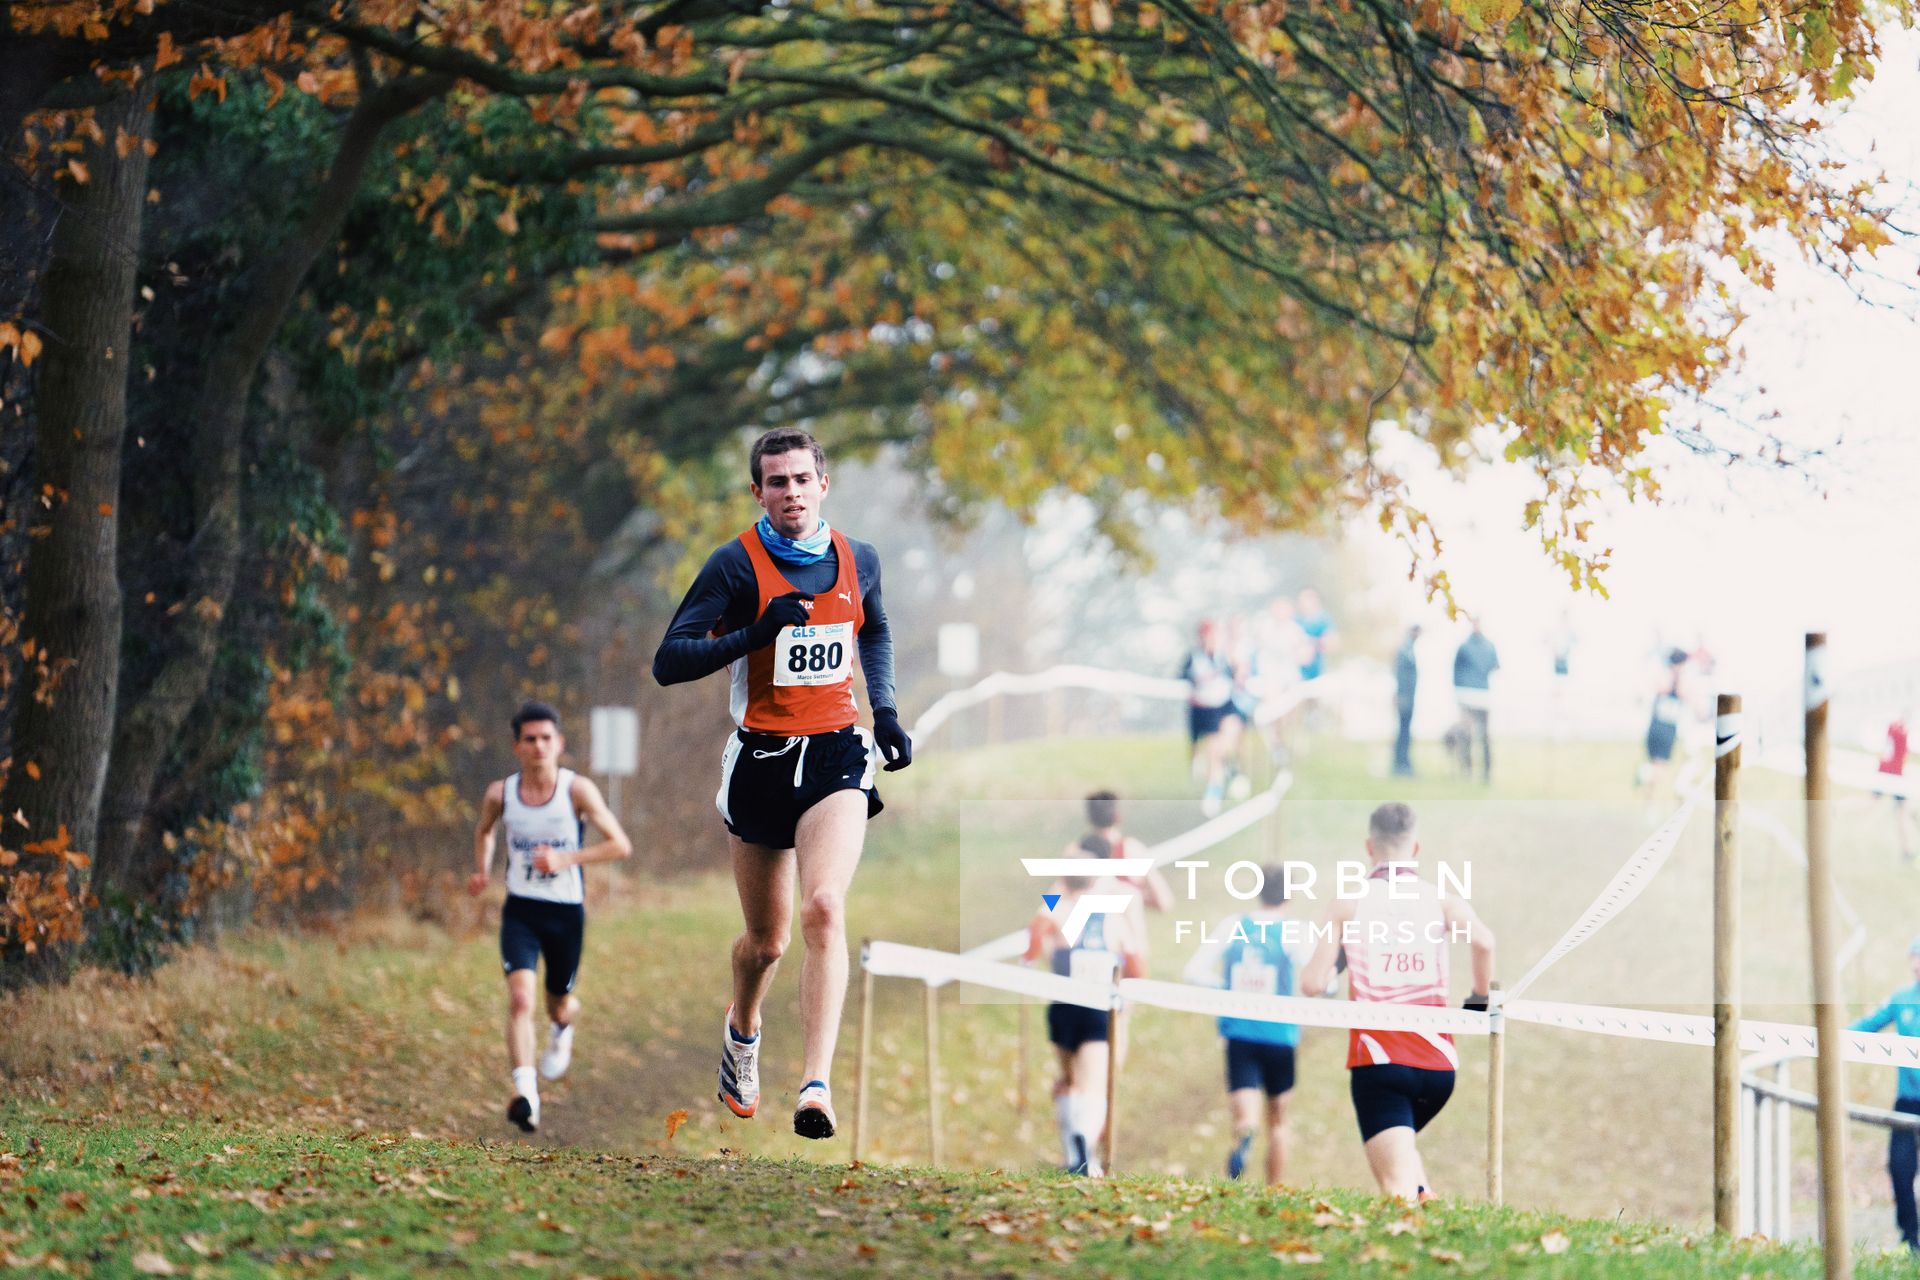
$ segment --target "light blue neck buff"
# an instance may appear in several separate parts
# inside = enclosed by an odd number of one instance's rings
[[[813,534],[804,539],[796,540],[785,537],[774,529],[768,516],[763,515],[756,525],[756,531],[763,545],[772,556],[781,561],[798,566],[814,564],[825,558],[831,549],[831,529],[823,517]]]

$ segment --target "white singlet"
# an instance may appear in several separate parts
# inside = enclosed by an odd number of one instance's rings
[[[542,843],[557,851],[574,851],[582,847],[583,825],[574,808],[570,789],[576,772],[561,767],[551,798],[539,806],[528,805],[521,796],[521,775],[516,773],[505,780],[502,823],[507,854],[507,885],[510,896],[566,904],[584,903],[584,880],[581,867],[574,866],[555,873],[542,874],[532,869],[533,851]]]

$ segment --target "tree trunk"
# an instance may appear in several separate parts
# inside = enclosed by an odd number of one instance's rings
[[[44,322],[46,345],[36,401],[36,477],[42,501],[29,543],[22,630],[32,651],[15,694],[11,766],[0,805],[4,843],[13,847],[56,838],[63,827],[73,850],[94,850],[112,731],[119,660],[121,601],[116,562],[117,522],[134,293],[146,189],[152,96],[150,81],[96,112],[106,140],[79,157],[91,176],[83,184],[64,179],[45,283]],[[64,870],[52,858],[26,857],[12,869],[17,875]]]
[[[168,868],[148,834],[148,809],[169,751],[188,716],[206,689],[243,547],[242,484],[246,417],[251,392],[265,357],[312,264],[338,234],[385,126],[447,90],[449,79],[417,75],[371,90],[345,123],[332,163],[305,219],[255,273],[246,289],[233,327],[210,343],[207,372],[195,404],[194,481],[195,524],[187,591],[154,682],[137,701],[121,707],[115,731],[95,876],[101,887],[142,899],[158,886]]]

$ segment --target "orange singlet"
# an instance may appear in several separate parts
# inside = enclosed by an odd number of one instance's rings
[[[735,723],[745,730],[792,737],[832,732],[854,725],[859,717],[853,691],[853,668],[857,635],[864,623],[864,610],[853,550],[843,535],[835,529],[830,536],[839,569],[831,590],[813,597],[808,626],[782,628],[772,645],[751,652],[731,664],[731,708]],[[779,570],[755,529],[750,528],[739,537],[753,565],[759,602],[758,616],[774,598],[797,590]]]

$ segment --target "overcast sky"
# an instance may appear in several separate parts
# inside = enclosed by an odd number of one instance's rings
[[[1795,683],[1804,630],[1827,628],[1839,669],[1906,662],[1920,671],[1920,344],[1915,298],[1920,243],[1910,236],[1896,243],[1855,287],[1796,261],[1782,262],[1775,291],[1752,296],[1740,338],[1746,361],[1716,392],[1715,400],[1743,405],[1785,439],[1809,448],[1837,444],[1804,475],[1726,468],[1666,443],[1659,451],[1668,499],[1662,506],[1618,507],[1599,523],[1598,537],[1615,551],[1608,602],[1573,598],[1517,522],[1529,486],[1513,472],[1482,471],[1461,485],[1431,472],[1416,478],[1415,502],[1432,513],[1449,539],[1446,566],[1464,604],[1486,613],[1489,631],[1522,670],[1545,661],[1545,636],[1570,608],[1586,663],[1622,670],[1652,650],[1655,636],[1685,644],[1702,635],[1723,660],[1727,688]],[[1920,37],[1900,30],[1885,41],[1886,56],[1876,78],[1828,132],[1835,152],[1885,171],[1907,227],[1920,226],[1920,129]],[[1439,621],[1417,592],[1393,581],[1404,560],[1383,544],[1381,602],[1408,620]]]

